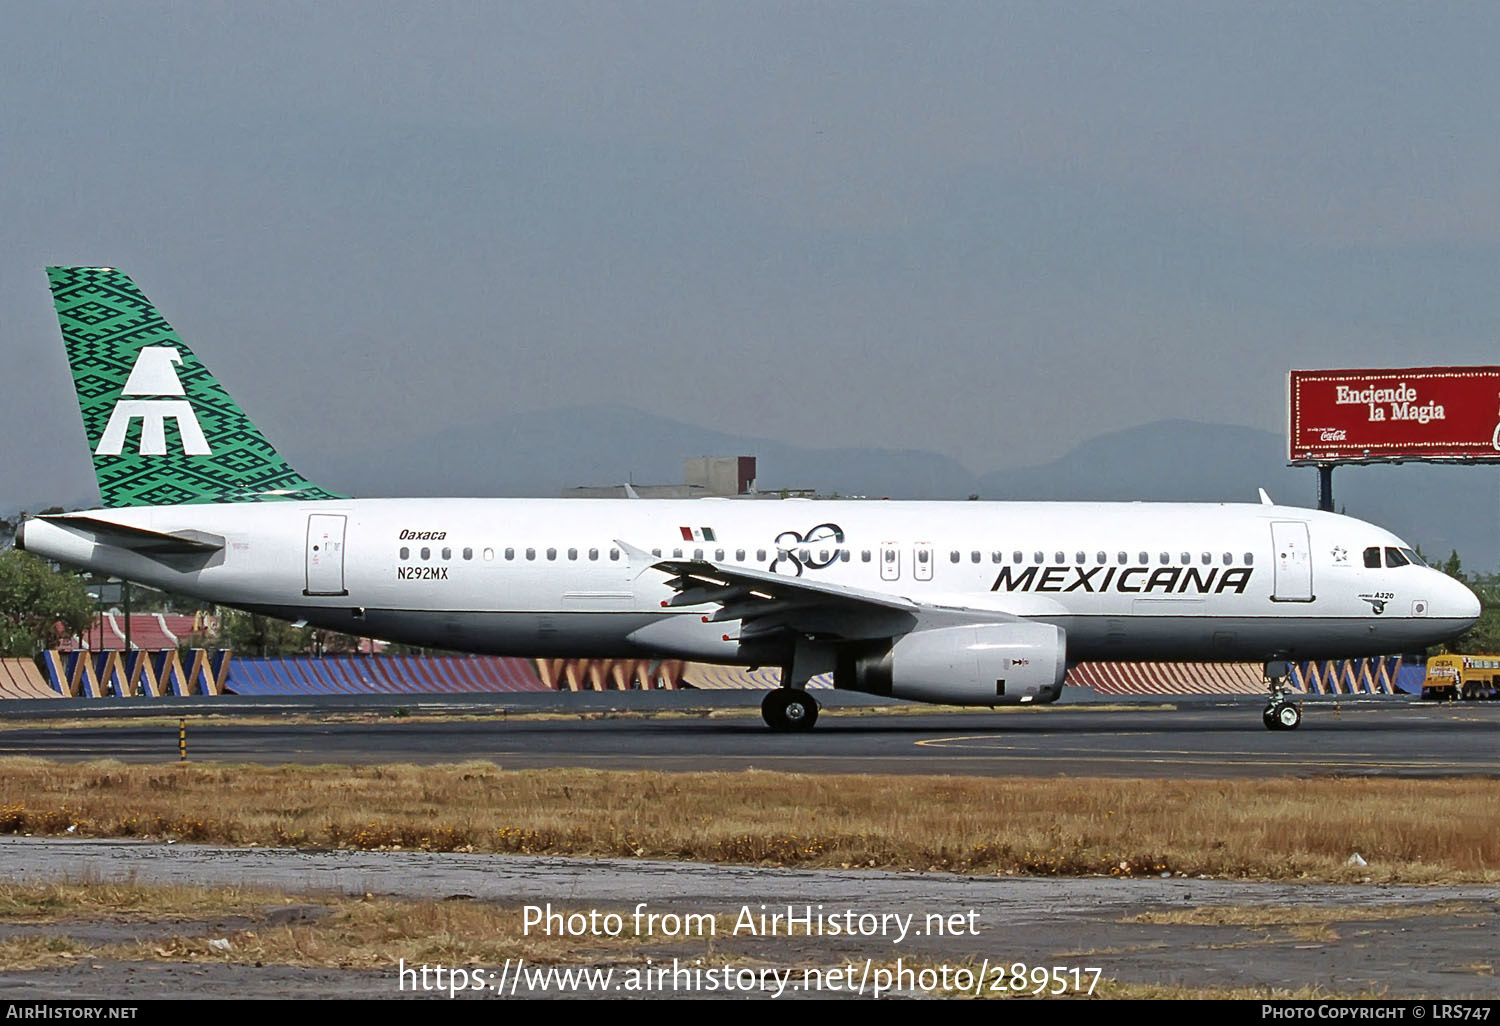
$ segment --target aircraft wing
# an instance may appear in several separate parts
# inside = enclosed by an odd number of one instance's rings
[[[921,603],[905,597],[700,560],[656,560],[649,567],[670,574],[668,585],[677,593],[662,603],[669,608],[714,603],[720,608],[704,616],[705,622],[741,621],[740,640],[752,640],[782,631],[820,636],[832,640],[857,640],[893,637],[918,629],[985,623],[1020,622],[1023,618],[997,611]]]

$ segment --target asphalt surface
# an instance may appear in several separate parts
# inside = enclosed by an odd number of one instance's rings
[[[849,704],[840,696],[819,695],[828,703],[813,732],[777,735],[764,727],[756,710],[758,695],[644,695],[569,695],[500,700],[409,699],[399,705],[388,698],[311,703],[222,700],[97,703],[11,702],[0,716],[0,754],[71,760],[110,758],[136,762],[177,760],[179,718],[186,718],[188,756],[194,762],[327,763],[494,761],[507,768],[583,767],[679,770],[773,769],[821,773],[862,772],[1013,776],[1231,777],[1348,775],[1397,777],[1500,776],[1500,703],[1431,704],[1403,698],[1309,699],[1302,726],[1294,731],[1266,731],[1260,720],[1261,698],[1174,698],[1167,704],[1135,702],[1109,706],[1080,702],[1027,710],[943,712],[883,710]],[[358,722],[305,722],[332,717]],[[34,722],[41,715],[66,722]]]
[[[536,978],[517,987],[515,996],[848,997],[857,978],[867,998],[895,964],[967,970],[985,993],[1017,984],[1011,967],[1025,966],[1021,990],[1030,989],[1032,969],[1063,970],[1063,990],[1077,994],[1094,975],[1127,983],[1201,988],[1310,989],[1343,994],[1496,998],[1500,991],[1493,969],[1493,942],[1500,933],[1500,905],[1493,888],[1244,882],[1206,879],[996,878],[872,871],[804,871],[688,863],[399,852],[253,850],[116,841],[4,838],[0,840],[0,880],[32,882],[60,879],[269,887],[293,893],[330,893],[491,902],[513,908],[519,928],[526,904],[560,915],[555,926],[538,916],[537,932],[576,937],[578,954],[561,965],[609,969],[615,974],[606,990]],[[89,959],[60,968],[0,972],[0,994],[8,998],[299,997],[417,997],[420,978],[400,979],[395,958],[385,972],[158,961],[120,962]],[[125,923],[115,916],[105,923],[55,924],[47,932],[85,938],[231,937],[245,922]],[[561,918],[576,912],[620,915],[619,932],[640,944],[606,954],[592,937],[611,927]],[[705,973],[668,976],[654,992],[629,991],[628,971],[673,965]],[[684,939],[666,916],[716,915],[713,939]],[[932,993],[921,978],[886,977],[889,997]],[[751,970],[732,990],[711,987],[709,973],[733,967]],[[498,996],[502,966],[484,966],[484,990],[462,996]],[[835,990],[826,974],[847,965],[854,970]],[[1189,923],[1159,921],[1163,913],[1195,913]],[[835,919],[855,928],[833,933]],[[1272,914],[1258,923],[1246,910]]]
[[[493,902],[629,915],[642,903],[658,913],[714,914],[723,928],[747,913],[855,913],[878,925],[855,936],[783,930],[689,941],[648,930],[627,954],[605,952],[585,936],[562,968],[611,971],[607,989],[529,976],[513,996],[869,997],[883,980],[889,996],[925,996],[932,980],[888,975],[895,964],[964,969],[985,993],[1017,985],[1008,968],[1079,971],[1063,983],[1076,994],[1092,972],[1129,984],[1375,995],[1500,998],[1493,953],[1500,912],[1493,887],[1399,887],[1186,879],[1037,879],[852,871],[823,872],[676,863],[399,852],[245,850],[180,844],[0,837],[0,879],[259,885],[301,894],[333,892]],[[1261,699],[1188,697],[1103,704],[1077,700],[1044,709],[1001,712],[893,711],[851,696],[823,694],[825,714],[809,735],[772,734],[759,722],[756,694],[636,694],[395,699],[12,702],[0,706],[0,754],[162,763],[177,759],[178,721],[184,718],[193,762],[328,763],[494,761],[505,767],[590,767],[940,773],[1018,776],[1223,777],[1350,775],[1433,777],[1500,775],[1500,702],[1434,706],[1395,697],[1308,701],[1300,730],[1271,733],[1260,724]],[[0,996],[12,999],[447,996],[403,983],[395,966],[381,971],[98,957],[61,968],[0,972]],[[133,921],[109,917],[46,928],[100,945],[128,937],[224,937],[265,923]],[[643,992],[642,973],[670,967],[723,973],[754,969],[752,977],[675,975]],[[463,996],[496,996],[508,967],[472,967],[485,988]],[[933,914],[968,929],[915,932]],[[1189,922],[1160,922],[1154,914],[1193,911]],[[32,928],[0,922],[0,940]],[[895,926],[911,915],[912,934],[897,941]]]

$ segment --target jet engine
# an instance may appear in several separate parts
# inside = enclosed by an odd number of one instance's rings
[[[890,640],[841,646],[835,668],[835,688],[919,701],[964,705],[994,705],[1053,702],[1059,695],[1066,670],[1064,630],[1041,622],[1010,622],[918,630]]]

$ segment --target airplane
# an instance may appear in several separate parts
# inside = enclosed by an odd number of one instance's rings
[[[99,485],[101,508],[26,519],[15,545],[47,559],[220,604],[342,632],[453,650],[513,656],[671,658],[782,669],[782,683],[761,704],[765,723],[778,732],[812,729],[820,706],[805,688],[813,675],[832,672],[835,688],[925,702],[987,707],[1055,702],[1069,663],[1087,660],[1263,661],[1267,680],[1266,728],[1295,729],[1303,716],[1289,689],[1288,661],[1366,656],[1417,649],[1462,634],[1481,614],[1478,599],[1464,584],[1426,566],[1410,546],[1382,528],[1346,516],[1271,504],[1162,503],[918,501],[349,498],[315,486],[284,460],[126,274],[113,268],[50,267],[48,275]]]

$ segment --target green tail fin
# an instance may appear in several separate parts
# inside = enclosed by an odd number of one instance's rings
[[[48,267],[48,275],[104,506],[113,507],[194,503],[340,498],[313,485],[287,464],[125,273],[110,268]]]

